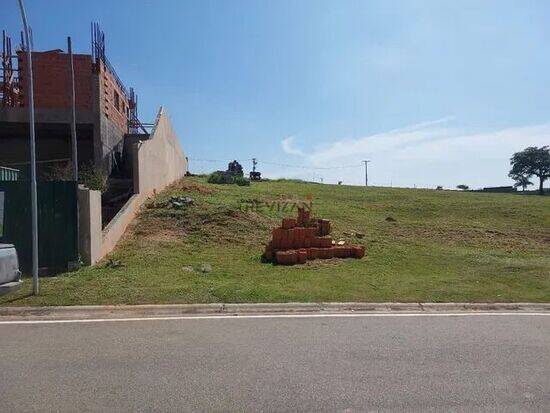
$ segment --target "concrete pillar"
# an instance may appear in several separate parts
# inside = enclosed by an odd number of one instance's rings
[[[90,190],[82,185],[79,185],[78,190],[79,214],[79,245],[80,257],[86,265],[93,265],[101,258],[102,240],[102,221],[101,198],[101,191]]]

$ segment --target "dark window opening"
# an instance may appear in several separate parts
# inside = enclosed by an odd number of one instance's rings
[[[114,105],[117,110],[120,111],[120,99],[119,95],[115,90],[114,93]]]

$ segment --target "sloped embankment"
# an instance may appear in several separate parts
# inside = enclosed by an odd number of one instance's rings
[[[388,188],[371,188],[318,184],[287,180],[255,182],[249,187],[207,184],[204,177],[183,178],[148,201],[112,254],[97,266],[42,281],[40,297],[30,296],[30,282],[16,295],[0,298],[0,304],[21,305],[112,304],[232,302],[312,302],[349,301],[384,302],[550,302],[550,213],[550,197]],[[331,220],[333,239],[367,247],[364,259],[334,259],[312,260],[303,265],[288,267],[262,263],[261,255],[274,227],[278,225],[282,217],[295,215],[292,204],[311,199],[314,215]]]

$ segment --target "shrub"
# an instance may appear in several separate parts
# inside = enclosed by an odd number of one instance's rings
[[[106,173],[101,169],[97,169],[91,164],[80,166],[79,171],[79,183],[91,190],[97,190],[103,193],[107,190],[108,186],[108,177]]]
[[[232,174],[222,171],[216,171],[208,176],[207,182],[213,184],[236,184],[240,186],[250,186],[250,180],[241,176]]]
[[[98,169],[91,163],[79,165],[78,174],[78,183],[83,185],[91,190],[98,190],[104,193],[108,187],[108,176],[102,169]],[[66,162],[62,163],[57,163],[50,166],[43,171],[41,178],[47,181],[72,181],[73,177],[72,166],[71,162]]]
[[[209,175],[207,182],[209,183],[216,184],[222,184],[233,183],[232,177],[229,175],[224,174],[223,172],[218,171]]]
[[[41,174],[41,178],[46,181],[69,181],[73,180],[72,166],[71,162],[58,162],[60,163],[55,163],[48,166],[43,170]]]
[[[250,180],[246,178],[239,176],[238,176],[234,178],[234,182],[239,186],[250,186]]]

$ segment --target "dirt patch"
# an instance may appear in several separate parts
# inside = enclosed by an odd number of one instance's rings
[[[203,194],[209,194],[213,193],[217,191],[217,189],[211,187],[206,185],[191,181],[185,178],[183,178],[169,186],[166,191],[172,192],[176,191],[181,192],[179,191],[188,192],[197,192]]]
[[[165,207],[151,208],[143,210],[128,230],[128,235],[137,239],[155,241],[182,241],[189,240],[193,242],[207,242],[216,244],[237,243],[247,245],[261,245],[266,240],[273,220],[253,211],[243,211],[224,205],[213,207],[211,205],[197,204],[186,208],[177,210]]]
[[[262,215],[251,211],[245,212],[224,207],[220,207],[210,211],[203,211],[197,214],[195,221],[187,223],[189,229],[203,240],[219,244],[230,243],[235,243],[247,245],[262,245],[266,240],[272,225],[272,220]]]

